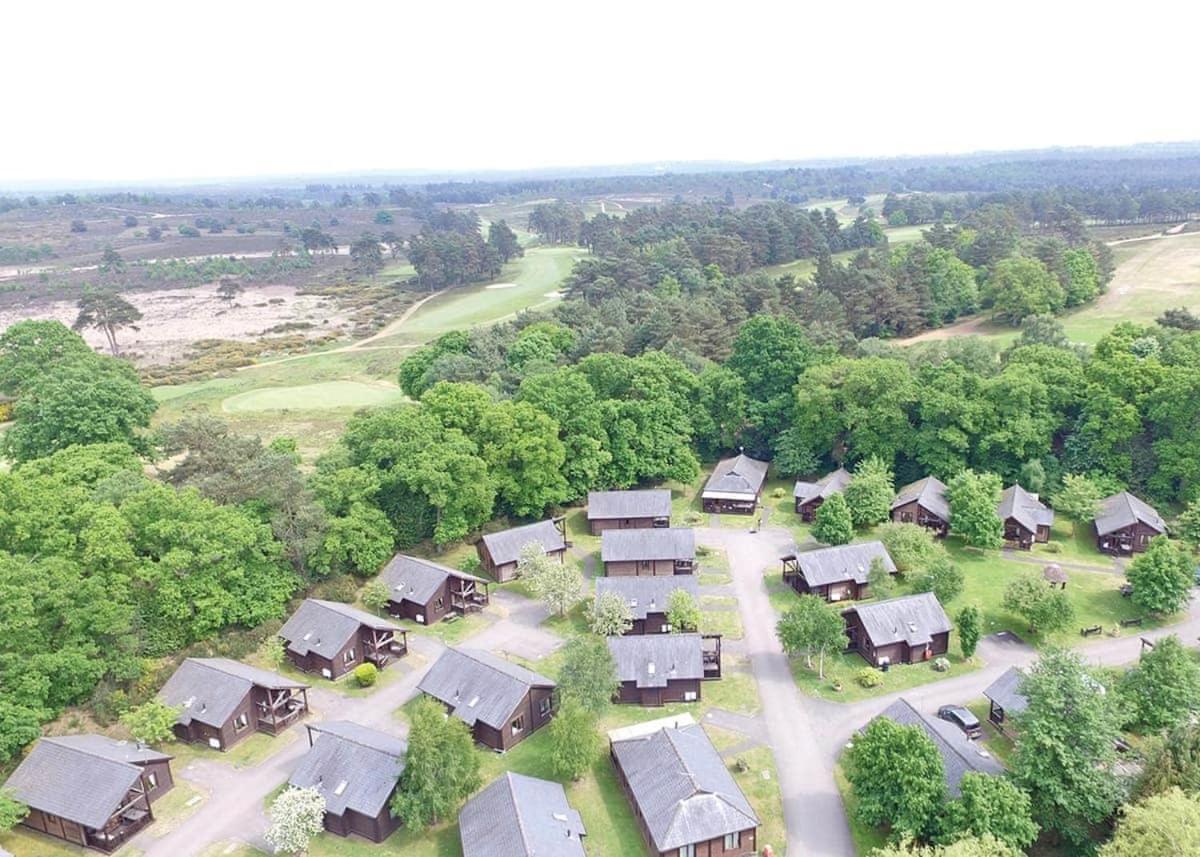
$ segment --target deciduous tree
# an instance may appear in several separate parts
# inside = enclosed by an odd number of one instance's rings
[[[525,581],[536,597],[561,616],[582,598],[582,579],[577,569],[572,565],[553,559],[546,555],[544,547],[539,542],[532,542],[522,547],[517,565],[517,572]]]
[[[1187,794],[1176,788],[1124,808],[1112,840],[1100,849],[1099,857],[1185,857],[1200,853],[1200,796]]]
[[[326,809],[325,798],[318,789],[289,787],[278,795],[272,803],[269,811],[270,825],[265,833],[265,838],[275,854],[300,854],[306,852],[312,839],[321,833],[324,828],[324,817]]]
[[[1031,802],[1028,794],[1007,779],[976,772],[967,772],[960,782],[960,796],[946,805],[943,838],[951,842],[967,835],[981,837],[990,835],[1016,849],[1026,849],[1036,840],[1039,830],[1031,815]]]
[[[551,745],[551,760],[556,776],[578,781],[595,761],[599,754],[601,737],[597,729],[595,713],[586,709],[577,699],[569,698],[562,703],[548,727]]]
[[[589,711],[600,714],[607,710],[619,686],[615,664],[604,638],[596,636],[580,636],[569,641],[563,650],[564,657],[558,683],[561,700],[573,699]]]
[[[844,490],[845,497],[854,524],[861,527],[873,525],[887,520],[890,512],[890,507],[895,494],[893,473],[890,467],[880,457],[872,455],[861,461],[855,469],[853,477]]]
[[[400,787],[392,796],[390,810],[410,830],[418,832],[453,815],[465,800],[480,784],[480,756],[475,751],[470,730],[462,720],[447,716],[442,705],[430,697],[421,697],[412,707],[405,768],[400,778]]]
[[[841,651],[846,647],[847,641],[844,622],[839,614],[817,595],[800,595],[796,605],[788,610],[777,623],[777,633],[785,652],[792,656],[803,652],[808,668],[812,670],[812,659],[815,654],[818,658],[818,675],[823,679],[823,668],[824,658],[827,653]]]
[[[999,548],[1003,541],[1003,523],[997,515],[1001,492],[1001,479],[993,473],[978,473],[967,468],[955,475],[947,485],[947,496],[951,512],[950,528],[952,533],[960,535],[968,545],[985,548]]]
[[[701,619],[701,609],[690,591],[683,589],[676,589],[669,595],[667,604],[666,617],[673,631],[680,632],[692,632],[698,630]]]
[[[1189,600],[1194,582],[1194,563],[1185,551],[1164,536],[1156,536],[1150,543],[1146,551],[1135,558],[1127,570],[1127,577],[1133,588],[1132,600],[1137,606],[1158,614],[1170,614],[1182,609]]]
[[[961,609],[956,618],[957,633],[963,657],[968,659],[973,657],[982,633],[982,620],[979,608],[973,605],[967,605]]]
[[[831,545],[842,545],[850,542],[854,535],[854,526],[850,509],[844,496],[840,493],[834,493],[824,501],[815,513],[812,534],[817,541]]]
[[[843,766],[856,801],[856,814],[863,824],[873,827],[888,825],[893,832],[925,838],[933,829],[945,798],[943,761],[932,741],[919,726],[903,726],[885,717],[876,717],[855,740],[843,756]]]
[[[1049,586],[1038,572],[1029,572],[1011,581],[1005,589],[1002,604],[1004,608],[1020,615],[1029,623],[1030,630],[1044,634],[1049,634],[1068,626],[1075,612],[1064,590]]]
[[[1053,501],[1055,510],[1072,519],[1072,532],[1077,522],[1088,521],[1096,516],[1103,493],[1097,484],[1086,476],[1074,474],[1067,474],[1063,476],[1062,487],[1054,494]]]
[[[1143,654],[1138,664],[1123,676],[1120,686],[1121,693],[1131,706],[1135,723],[1148,729],[1157,730],[1181,724],[1200,709],[1200,666],[1183,646],[1177,636],[1172,635],[1156,640],[1154,647]]]
[[[913,576],[913,592],[932,592],[941,604],[947,604],[961,593],[965,585],[965,576],[960,568],[951,561],[948,555],[943,553],[932,560],[925,570]]]
[[[167,705],[154,698],[128,711],[120,717],[120,722],[137,741],[148,743],[157,743],[174,740],[173,728],[179,716],[181,708]]]

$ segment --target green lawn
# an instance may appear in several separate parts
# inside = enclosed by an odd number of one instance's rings
[[[178,743],[169,744],[167,750],[175,759],[173,764],[175,768],[181,770],[192,761],[199,759],[227,764],[237,769],[255,766],[299,738],[304,729],[303,722],[274,737],[263,733],[255,733],[224,752],[196,744]]]
[[[713,634],[720,634],[727,638],[739,640],[745,635],[736,599],[729,597],[702,597],[701,602],[701,619],[699,629],[700,633]],[[705,609],[710,607],[727,608],[725,609]]]
[[[806,665],[802,656],[791,659],[792,672],[797,686],[805,694],[830,701],[850,703],[885,695],[954,677],[980,668],[983,664],[978,658],[966,662],[954,649],[946,656],[952,665],[947,672],[937,672],[932,667],[932,661],[921,663],[892,665],[887,673],[872,669],[872,673],[883,680],[879,686],[868,688],[861,686],[854,678],[865,669],[871,669],[866,661],[856,653],[839,653],[825,658],[823,681],[819,677],[815,658],[812,671]],[[842,691],[834,690],[834,681],[841,681]]]
[[[489,624],[489,620],[480,612],[473,612],[448,621],[444,619],[430,625],[422,625],[406,619],[396,620],[397,624],[408,631],[433,637],[448,645],[455,645],[484,629]]]
[[[187,782],[176,779],[173,787],[167,794],[154,802],[153,809],[155,820],[153,825],[149,828],[150,836],[158,838],[171,831],[201,807],[207,796],[205,792]]]
[[[1029,554],[1048,564],[1052,562],[1066,562],[1092,565],[1098,568],[1111,568],[1113,563],[1111,558],[1099,552],[1096,546],[1094,530],[1091,521],[1075,523],[1058,514],[1052,527],[1050,541],[1046,544],[1035,544]]]
[[[23,828],[17,828],[8,832],[0,833],[0,845],[16,857],[83,857],[100,853],[93,850],[70,845],[60,840]],[[126,846],[112,853],[118,857],[137,857],[142,854],[140,850]]]
[[[755,810],[761,822],[757,835],[757,843],[760,853],[764,846],[770,845],[777,856],[786,854],[787,839],[780,788],[773,754],[769,747],[757,747],[737,754],[734,760],[729,760],[731,764],[731,773]],[[744,762],[746,770],[738,770],[736,761]]]
[[[1015,747],[1013,740],[999,731],[988,719],[990,705],[987,699],[979,699],[970,703],[966,706],[976,715],[983,727],[983,737],[979,740],[983,747],[1007,767],[1010,766]]]
[[[397,385],[380,383],[370,384],[359,381],[344,380],[323,382],[299,386],[271,387],[249,391],[229,397],[222,402],[222,412],[233,414],[254,411],[321,410],[343,408],[355,408],[395,404],[405,400],[404,394]]]
[[[887,836],[882,830],[865,825],[856,818],[855,810],[857,803],[850,785],[840,764],[835,767],[835,779],[843,800],[855,849],[858,855],[869,855],[874,849],[883,847],[887,845]]]

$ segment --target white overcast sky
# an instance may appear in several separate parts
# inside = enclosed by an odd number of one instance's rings
[[[272,0],[69,3],[7,3],[0,26],[0,187],[47,181],[115,182],[137,180],[299,175],[368,170],[479,170],[709,159],[754,161],[1200,139],[1194,69],[1199,14],[1194,3],[1120,4],[1011,0],[940,2],[675,2],[608,0],[588,2],[276,2]]]

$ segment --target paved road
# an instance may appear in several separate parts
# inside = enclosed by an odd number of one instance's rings
[[[779,557],[794,550],[791,532],[772,526],[751,534],[748,529],[708,528],[697,530],[703,544],[724,548],[729,559],[735,591],[745,627],[744,647],[759,685],[767,741],[775,754],[788,834],[788,854],[806,857],[856,857],[842,801],[832,775],[838,756],[853,733],[901,695],[920,710],[932,713],[942,704],[970,702],[981,697],[984,689],[1011,666],[1025,666],[1036,660],[1037,651],[1009,633],[994,634],[981,641],[977,655],[986,665],[981,669],[901,692],[851,704],[830,702],[801,695],[795,688],[789,665],[774,633],[776,618],[762,582],[765,569],[779,566]],[[1141,649],[1140,637],[1154,640],[1173,633],[1192,646],[1200,635],[1200,600],[1194,599],[1182,623],[1149,631],[1139,635],[1096,639],[1075,649],[1096,666],[1112,666],[1136,661]],[[1106,573],[1103,568],[1092,568],[1093,573]]]

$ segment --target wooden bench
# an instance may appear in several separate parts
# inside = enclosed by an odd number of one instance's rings
[[[1096,625],[1094,626],[1080,629],[1081,636],[1088,637],[1101,634],[1102,632],[1102,625]]]
[[[1134,618],[1120,621],[1120,626],[1124,628],[1137,626],[1138,627],[1142,626],[1144,622],[1144,617]]]

